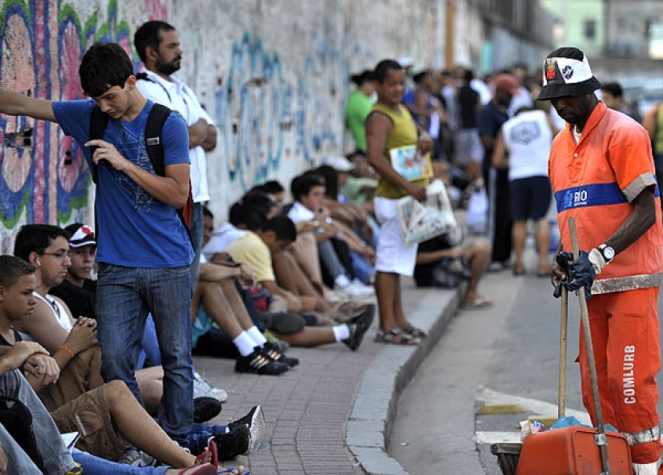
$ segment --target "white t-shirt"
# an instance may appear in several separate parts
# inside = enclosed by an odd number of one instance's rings
[[[509,180],[548,175],[548,160],[553,136],[544,111],[538,110],[533,110],[520,113],[503,124],[502,129],[505,147],[509,155]]]
[[[295,224],[305,221],[311,221],[315,219],[315,213],[307,208],[302,204],[296,200],[287,215]]]
[[[156,103],[164,105],[177,112],[182,116],[189,127],[193,125],[202,118],[212,125],[213,121],[202,107],[192,90],[174,76],[169,77],[173,81],[168,81],[157,74],[144,68],[140,71],[147,74],[148,80],[138,80],[136,86],[142,95]],[[190,172],[193,202],[197,203],[204,202],[210,199],[207,175],[207,164],[205,152],[201,146],[188,149],[192,168]]]
[[[248,231],[239,229],[229,223],[225,223],[222,227],[214,231],[208,243],[203,247],[202,252],[208,260],[211,260],[214,254],[223,252],[228,245],[245,235]]]

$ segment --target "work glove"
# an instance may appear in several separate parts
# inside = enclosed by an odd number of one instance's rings
[[[581,286],[585,288],[586,301],[589,301],[591,297],[591,287],[596,276],[600,274],[603,268],[607,263],[601,254],[597,249],[593,249],[588,253],[584,251],[580,251],[580,256],[569,264],[571,279],[566,285],[567,289],[570,291],[578,290]]]
[[[562,286],[567,286],[567,283],[571,281],[571,277],[570,272],[569,265],[573,260],[573,255],[568,252],[559,252],[555,258],[556,262],[560,268],[566,275],[566,279],[559,282],[555,287],[552,295],[556,298],[560,297],[562,293]]]

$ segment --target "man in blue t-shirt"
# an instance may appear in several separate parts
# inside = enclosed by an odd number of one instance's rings
[[[137,89],[131,59],[119,45],[112,43],[95,43],[83,57],[79,71],[82,89],[92,100],[56,102],[35,99],[11,91],[0,91],[0,112],[16,116],[26,116],[58,123],[66,135],[72,136],[82,149],[90,169],[96,172],[96,223],[99,233],[97,259],[99,266],[96,305],[99,341],[103,352],[102,375],[106,381],[117,379],[125,381],[136,397],[141,400],[134,374],[135,359],[148,312],[154,317],[164,369],[164,393],[159,410],[159,421],[165,431],[175,440],[183,442],[191,428],[193,417],[192,397],[193,393],[190,310],[191,295],[190,268],[193,252],[187,232],[176,211],[188,200],[189,173],[188,134],[186,125],[178,114],[172,112],[164,124],[161,136],[164,150],[165,176],[156,175],[146,151],[144,134],[147,118],[154,104],[143,97]],[[95,103],[110,117],[103,139],[90,141],[90,116]]]

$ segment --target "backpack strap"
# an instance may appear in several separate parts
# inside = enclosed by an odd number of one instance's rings
[[[162,130],[172,110],[160,104],[155,103],[147,119],[145,130],[145,140],[148,157],[154,169],[155,173],[159,176],[165,176],[165,159],[162,138]],[[186,203],[184,207],[177,210],[179,216],[185,227],[190,238],[190,228],[193,204],[191,182],[189,179],[189,195]]]
[[[147,153],[155,172],[159,176],[165,176],[165,160],[162,139],[162,130],[171,112],[170,109],[160,104],[155,103],[148,117],[145,128],[145,140]]]
[[[89,136],[90,140],[103,139],[107,125],[109,121],[109,115],[102,112],[100,108],[96,105],[92,108],[89,127]],[[97,165],[93,164],[92,167],[92,178],[96,185],[97,182]],[[98,147],[91,147],[91,153],[93,154]]]

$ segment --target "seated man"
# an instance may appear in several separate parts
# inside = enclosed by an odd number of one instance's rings
[[[419,244],[417,252],[416,263],[414,274],[416,285],[422,287],[439,285],[435,278],[435,269],[442,264],[451,264],[442,269],[446,272],[463,272],[462,267],[467,263],[469,274],[468,288],[461,308],[469,309],[489,307],[493,304],[480,295],[477,290],[479,281],[485,274],[490,257],[491,249],[490,242],[484,238],[480,238],[473,240],[467,244],[461,244],[454,238],[453,233],[446,233]]]
[[[12,256],[0,256],[0,334],[4,340],[0,352],[1,356],[0,395],[17,398],[28,407],[33,417],[33,429],[46,473],[60,474],[70,471],[75,474],[75,465],[58,432],[78,432],[81,437],[76,446],[83,449],[92,449],[111,458],[118,456],[124,446],[132,443],[142,448],[159,460],[170,466],[192,468],[176,472],[191,475],[211,475],[217,472],[216,461],[211,458],[215,452],[215,447],[198,457],[194,457],[172,442],[151,417],[142,409],[124,383],[116,381],[103,385],[53,412],[55,423],[30,386],[40,389],[56,382],[61,374],[57,363],[42,346],[34,342],[23,342],[12,327],[13,322],[23,321],[31,316],[36,302],[34,292],[37,287],[34,268],[22,259]],[[27,467],[14,473],[38,473],[22,458],[15,463],[24,462]],[[23,368],[27,374],[27,383],[19,368]]]
[[[291,220],[284,216],[278,216],[269,220],[262,229],[255,233],[250,231],[244,236],[236,241],[226,248],[226,252],[232,257],[235,262],[244,263],[251,267],[258,283],[272,295],[280,297],[295,305],[301,302],[300,297],[289,292],[282,288],[276,283],[272,266],[272,254],[278,254],[290,245],[297,237],[297,232],[295,226]],[[349,319],[346,324],[337,325],[325,328],[315,327],[306,327],[299,332],[287,335],[274,332],[277,338],[297,346],[315,346],[326,343],[342,342],[354,351],[358,348],[373,319],[375,307],[371,305],[363,309],[361,313],[355,317]]]
[[[66,226],[65,231],[70,235],[69,240],[71,255],[70,263],[63,281],[51,288],[45,298],[60,297],[70,311],[71,317],[77,318],[82,316],[96,319],[95,307],[96,281],[89,278],[95,262],[96,252],[96,239],[92,227],[78,223]],[[147,409],[153,416],[157,414],[163,388],[163,374],[154,326],[150,316],[146,327],[142,345],[151,364],[152,368],[138,370],[136,374],[140,390]],[[194,370],[194,423],[204,422],[213,418],[221,411],[221,402],[227,401],[227,393],[220,389],[214,388],[200,375]],[[65,328],[69,327],[65,320]]]
[[[81,411],[86,411],[85,402],[92,399],[91,405],[108,410],[121,435],[131,430],[132,419],[125,417],[124,411],[136,407],[139,415],[143,414],[154,421],[135,397],[124,398],[132,395],[124,382],[115,381],[105,384],[100,375],[101,350],[96,341],[96,322],[83,316],[74,322],[65,303],[47,294],[51,288],[62,281],[70,264],[68,234],[60,227],[38,224],[22,226],[16,237],[14,253],[33,265],[37,285],[34,295],[36,302],[31,318],[13,322],[14,326],[26,332],[25,336],[36,340],[51,352],[61,372],[59,380],[53,384],[34,382],[33,386],[45,405],[54,416],[57,424],[85,423],[85,418],[74,418]],[[201,453],[212,438],[216,441],[225,460],[250,450],[252,444],[248,428],[241,427],[237,430],[226,433],[226,427],[197,426],[186,438],[190,450],[197,454]],[[119,442],[108,441],[109,434],[90,441],[83,439],[78,444],[91,444],[87,449],[96,455],[113,458],[119,454],[105,452],[110,448],[113,452],[125,444],[124,438]],[[98,434],[98,426],[80,428],[81,433]],[[135,446],[142,449],[142,439],[138,444],[126,437]],[[153,456],[148,450],[143,450]],[[155,395],[154,389],[150,394]]]
[[[323,209],[325,192],[325,188],[321,176],[311,173],[307,173],[293,179],[291,186],[292,195],[295,200],[287,215],[298,227],[303,223],[313,224],[314,231],[318,245],[319,255],[323,267],[333,282],[337,290],[345,295],[355,297],[364,297],[373,295],[374,290],[357,280],[352,280],[350,273],[352,266],[349,250],[353,250],[362,254],[368,251],[369,247],[359,240],[355,240],[353,234],[349,229],[340,229],[338,224],[333,222]],[[341,251],[345,255],[338,255]]]
[[[231,340],[238,353],[235,371],[274,375],[281,374],[300,362],[296,359],[287,357],[268,341],[251,319],[236,286],[236,278],[245,288],[252,288],[256,282],[251,268],[246,265],[221,260],[219,254],[215,255],[216,263],[211,263],[201,254],[200,277],[192,299],[192,346],[196,352],[212,356],[224,356],[228,352],[226,336]],[[205,210],[205,217],[203,235],[203,246],[209,241],[213,228],[211,211]],[[218,325],[222,331],[211,328],[212,321]],[[198,347],[198,343],[202,336],[205,342]],[[209,334],[216,334],[216,339]]]

